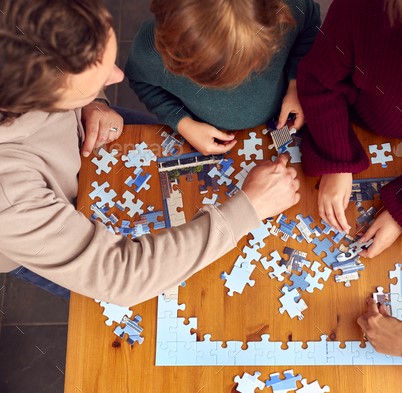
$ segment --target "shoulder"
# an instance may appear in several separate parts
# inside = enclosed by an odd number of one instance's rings
[[[154,28],[155,23],[154,20],[149,20],[142,25],[135,38],[132,44],[125,70],[127,76],[136,74],[141,71],[148,73],[154,70],[158,72],[164,67],[162,59],[159,53],[155,47]]]
[[[154,20],[149,20],[143,23],[134,39],[131,50],[131,53],[135,52],[138,55],[153,55],[158,53],[155,47],[155,43],[154,32],[155,24]]]
[[[297,34],[313,26],[320,26],[321,22],[320,15],[320,7],[318,3],[312,0],[285,0],[285,2],[289,8],[295,20],[296,24],[294,31]]]

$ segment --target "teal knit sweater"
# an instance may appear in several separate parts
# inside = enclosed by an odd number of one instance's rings
[[[143,24],[134,41],[125,70],[131,87],[146,106],[150,112],[156,114],[161,122],[176,130],[178,122],[185,116],[210,124],[220,129],[233,130],[252,128],[262,124],[280,112],[282,100],[286,92],[288,80],[296,78],[298,61],[310,50],[320,26],[320,18],[319,5],[311,0],[287,0],[296,21],[296,27],[286,35],[282,49],[274,55],[267,67],[262,72],[253,74],[239,86],[230,89],[216,88],[204,88],[185,77],[173,74],[166,69],[160,55],[154,46],[154,21],[149,21]]]

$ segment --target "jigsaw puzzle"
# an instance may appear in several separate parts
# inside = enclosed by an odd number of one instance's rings
[[[152,176],[148,173],[145,173],[143,169],[141,168],[137,168],[134,172],[134,178],[130,176],[126,179],[125,184],[135,189],[135,192],[139,192],[143,189],[148,190],[150,189],[150,184],[149,186],[148,182]]]

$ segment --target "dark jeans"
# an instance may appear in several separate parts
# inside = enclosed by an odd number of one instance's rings
[[[10,274],[15,276],[23,280],[31,283],[41,288],[46,291],[63,298],[68,300],[70,297],[70,291],[67,289],[52,282],[25,268],[21,266],[8,274]]]
[[[58,285],[21,266],[13,271],[9,273],[25,281],[32,283],[37,286],[53,294],[69,300],[70,295],[70,291],[63,287]],[[158,124],[157,118],[152,116],[154,115],[149,115],[133,110],[127,108],[117,107],[113,107],[124,119],[124,124]]]

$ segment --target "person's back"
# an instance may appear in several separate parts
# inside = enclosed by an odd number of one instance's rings
[[[160,121],[179,131],[193,146],[203,153],[220,153],[230,150],[234,145],[233,136],[219,132],[217,128],[227,130],[251,128],[263,124],[280,113],[279,123],[284,123],[290,112],[296,113],[296,128],[300,128],[303,123],[303,117],[297,97],[295,79],[299,60],[307,53],[315,38],[320,22],[318,5],[311,0],[270,1],[264,0],[243,0],[239,1],[213,0],[198,2],[183,0],[165,1],[153,0],[151,7],[156,20],[145,23],[136,37],[125,71],[132,87],[151,112],[157,114]],[[223,141],[225,145],[214,144],[214,138]]]

